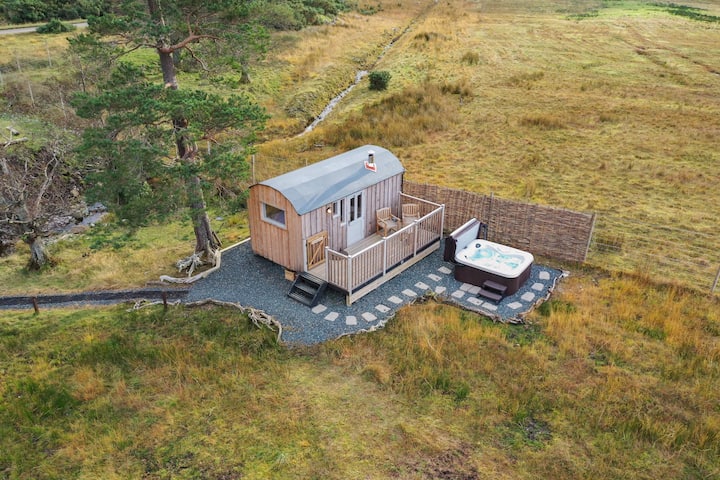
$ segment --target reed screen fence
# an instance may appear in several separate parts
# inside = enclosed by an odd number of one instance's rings
[[[404,193],[446,205],[445,225],[447,231],[452,231],[474,217],[488,225],[488,240],[522,249],[538,255],[571,262],[585,262],[592,236],[595,217],[594,213],[587,213],[499,198],[492,195],[484,195],[466,191],[405,181],[403,185]]]

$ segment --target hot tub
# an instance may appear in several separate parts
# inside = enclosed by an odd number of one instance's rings
[[[452,233],[446,242],[445,260],[452,261],[456,264],[454,275],[457,280],[481,287],[485,281],[489,280],[504,285],[507,289],[504,295],[510,295],[516,292],[529,278],[534,258],[531,253],[508,246],[499,244],[482,239],[474,238],[477,233],[477,220],[473,219]]]

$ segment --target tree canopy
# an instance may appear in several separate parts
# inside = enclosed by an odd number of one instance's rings
[[[178,73],[184,65],[180,60],[184,56],[205,71],[234,71],[241,75],[251,56],[261,54],[267,37],[265,30],[251,15],[252,2],[233,0],[214,2],[183,0],[171,2],[147,1],[112,2],[111,13],[89,19],[90,33],[78,36],[73,42],[73,49],[87,61],[92,57],[88,52],[99,53],[96,58],[108,66],[109,75],[92,88],[87,88],[72,100],[79,116],[97,120],[97,126],[86,130],[79,151],[86,160],[96,165],[95,172],[90,178],[90,195],[105,202],[107,206],[132,222],[139,223],[156,214],[169,211],[182,204],[190,208],[196,240],[195,252],[213,261],[213,254],[219,247],[219,241],[210,226],[202,188],[204,181],[215,176],[242,175],[247,169],[245,157],[257,131],[263,127],[265,118],[263,110],[246,96],[237,94],[224,97],[194,89],[179,89]],[[141,49],[156,51],[158,62],[155,69],[126,60],[127,55]]]

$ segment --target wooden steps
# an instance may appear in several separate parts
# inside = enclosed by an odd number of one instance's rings
[[[296,277],[288,294],[289,297],[301,303],[310,307],[314,307],[319,302],[327,287],[327,282],[307,272],[301,272]]]
[[[499,302],[505,295],[507,288],[506,286],[490,280],[485,280],[478,293],[477,296],[485,298],[490,300],[494,302]]]

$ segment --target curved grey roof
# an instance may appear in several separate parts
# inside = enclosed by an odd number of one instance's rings
[[[386,149],[372,145],[366,145],[259,183],[274,188],[285,196],[291,203],[300,216],[306,213],[358,192],[381,181],[404,172],[404,168],[397,157]],[[370,150],[374,151],[375,163],[378,170],[374,172],[364,167]]]

